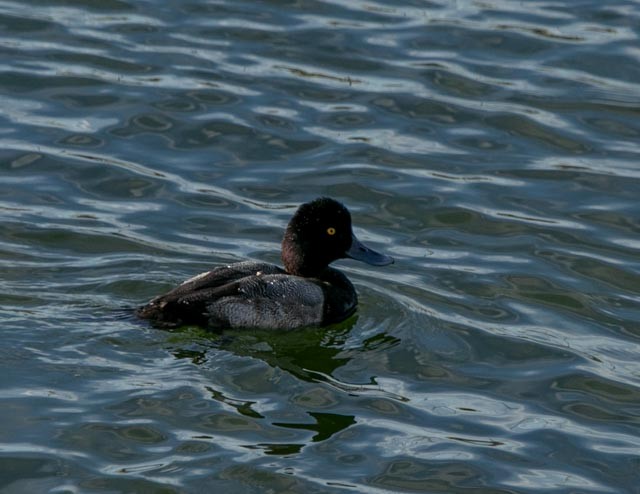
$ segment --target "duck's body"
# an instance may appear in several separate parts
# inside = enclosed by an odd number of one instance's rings
[[[164,295],[157,297],[138,310],[138,315],[163,326],[175,326],[183,324],[195,324],[218,328],[293,329],[308,326],[322,326],[344,320],[356,311],[357,297],[354,287],[345,275],[327,265],[335,259],[350,257],[376,265],[384,265],[393,262],[391,258],[377,253],[364,246],[352,235],[350,213],[339,202],[326,198],[321,198],[300,207],[288,225],[283,241],[282,255],[285,269],[266,263],[248,261],[219,267],[191,278]]]
[[[215,268],[186,281],[168,293],[153,300],[137,312],[142,317],[152,319],[158,324],[171,326],[188,323],[217,328],[293,329],[305,326],[322,326],[343,320],[356,311],[357,297],[353,286],[343,274],[331,267],[318,277],[308,278],[292,275],[272,264],[248,261]]]

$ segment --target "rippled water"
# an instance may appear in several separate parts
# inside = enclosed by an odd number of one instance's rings
[[[640,3],[636,1],[304,1],[278,2],[105,0],[100,2],[51,0],[24,2],[0,1],[0,318],[4,343],[0,349],[0,489],[3,493],[48,492],[382,492],[639,492],[640,478],[640,138]],[[319,195],[333,196],[351,207],[358,236],[397,259],[393,267],[372,268],[347,261],[338,263],[356,284],[361,301],[358,315],[340,326],[291,333],[208,333],[193,327],[168,333],[133,319],[127,309],[216,264],[248,258],[278,262],[281,231],[297,205]]]

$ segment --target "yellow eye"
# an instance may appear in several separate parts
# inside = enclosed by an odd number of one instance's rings
[[[327,234],[331,236],[335,235],[336,231],[336,229],[332,227],[329,227],[327,230]]]

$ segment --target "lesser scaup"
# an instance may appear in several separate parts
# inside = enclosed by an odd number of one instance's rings
[[[350,212],[336,200],[323,197],[300,206],[287,226],[282,243],[282,258],[285,270],[271,264],[249,261],[219,267],[191,278],[169,292],[154,299],[136,311],[139,316],[162,326],[177,326],[183,324],[195,324],[217,328],[293,329],[308,326],[322,326],[342,321],[355,312],[357,304],[356,290],[346,276],[328,264],[340,258],[351,258],[376,266],[382,266],[394,263],[392,258],[374,251],[361,243],[352,232]]]

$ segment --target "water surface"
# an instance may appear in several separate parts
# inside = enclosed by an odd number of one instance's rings
[[[464,492],[495,493],[636,492],[640,481],[640,261],[640,151],[640,4],[636,1],[533,1],[269,2],[117,0],[94,2],[56,1],[0,2],[0,315],[3,343],[0,352],[0,488],[1,492],[301,492]],[[161,331],[131,317],[130,309],[195,274],[219,264],[246,259],[278,262],[281,231],[298,205],[322,194],[341,200],[351,209],[359,238],[396,258],[394,266],[374,268],[347,261],[336,263],[355,282],[361,300],[358,314],[341,325],[292,333]]]

